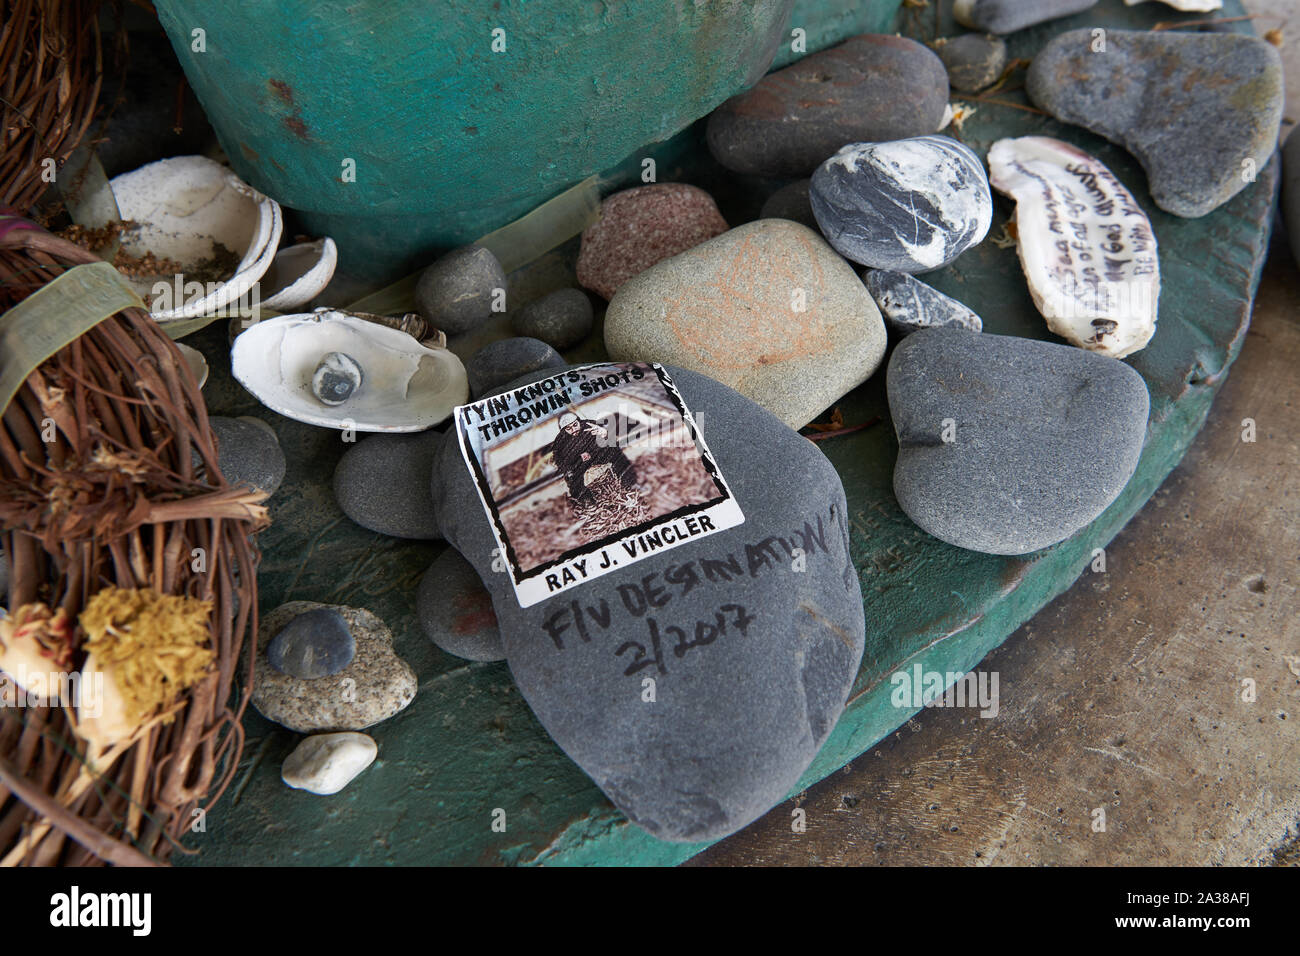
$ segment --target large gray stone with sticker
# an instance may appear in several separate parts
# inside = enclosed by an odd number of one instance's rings
[[[443,533],[475,566],[491,594],[509,667],[522,694],[550,735],[632,821],[661,840],[714,841],[747,825],[785,797],[831,732],[841,713],[863,653],[865,625],[860,585],[848,551],[845,497],[838,474],[817,447],[750,400],[701,374],[668,369],[690,411],[702,417],[702,435],[747,519],[739,526],[687,541],[521,610],[507,575],[490,570],[495,539],[451,429],[434,464],[434,495]],[[671,628],[711,641],[678,652],[679,636]],[[653,662],[652,626],[661,635],[661,666]],[[719,614],[726,628],[715,633]]]

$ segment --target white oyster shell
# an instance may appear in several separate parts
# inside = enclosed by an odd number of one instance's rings
[[[316,425],[367,432],[406,432],[424,430],[447,418],[453,408],[469,398],[465,366],[447,348],[429,348],[406,333],[339,311],[320,309],[313,313],[282,316],[255,323],[236,337],[230,353],[234,377],[267,407],[290,418]],[[354,358],[363,369],[363,384],[340,405],[323,405],[312,392],[312,377],[324,356],[339,351]]]
[[[160,322],[218,314],[245,296],[272,264],[283,228],[281,210],[277,202],[253,190],[223,165],[203,156],[182,156],[155,162],[116,177],[110,182],[122,219],[136,222],[136,228],[123,233],[122,247],[130,255],[141,256],[147,252],[181,264],[180,283],[171,275],[139,276],[128,279],[142,296],[153,295],[159,281],[172,286],[165,294],[155,296],[151,313]],[[241,257],[236,268],[224,275],[213,275],[213,265],[223,250]],[[202,284],[186,289],[186,282]]]
[[[1099,160],[1064,142],[1046,137],[1026,137],[996,141],[988,155],[991,185],[1016,200],[1017,249],[1033,300],[1053,332],[1088,350],[1120,359],[1144,347],[1155,332],[1160,282],[1156,241],[1150,221],[1133,196]]]
[[[1222,9],[1223,5],[1222,0],[1160,0],[1167,5],[1178,10],[1186,12],[1209,12]],[[1146,0],[1125,0],[1125,5],[1132,6],[1148,1]]]

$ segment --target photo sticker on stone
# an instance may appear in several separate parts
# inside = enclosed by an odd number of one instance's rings
[[[665,370],[656,363],[605,363],[561,371],[526,386],[456,408],[454,420],[462,453],[476,484],[521,607],[527,607],[649,555],[742,524],[745,517],[710,454],[697,424]]]

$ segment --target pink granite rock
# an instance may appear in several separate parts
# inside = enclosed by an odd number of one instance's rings
[[[609,196],[602,202],[599,220],[583,232],[576,276],[580,284],[609,300],[625,281],[657,263],[687,250],[729,229],[710,194],[696,187],[675,182],[633,188]]]

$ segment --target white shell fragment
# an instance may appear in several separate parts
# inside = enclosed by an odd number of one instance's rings
[[[128,277],[139,294],[153,297],[151,315],[159,322],[210,315],[236,307],[269,268],[282,234],[282,216],[279,204],[252,189],[223,165],[203,156],[182,156],[155,162],[114,178],[110,182],[122,219],[133,221],[137,226],[122,233],[122,249],[136,258],[152,252],[158,259],[175,261],[181,268],[179,279],[173,273]]]
[[[1099,160],[1064,142],[1046,136],[998,140],[988,152],[991,185],[1016,200],[1017,248],[1033,300],[1053,332],[1086,349],[1120,359],[1144,347],[1155,332],[1160,284],[1156,241],[1150,221],[1133,196]]]
[[[1161,0],[1165,5],[1184,12],[1209,12],[1222,9],[1222,0]],[[1146,0],[1125,0],[1125,5],[1132,6],[1148,1]]]
[[[285,416],[311,424],[367,432],[407,432],[427,429],[448,417],[452,409],[468,399],[467,377],[460,359],[446,348],[431,348],[406,333],[341,311],[320,309],[313,313],[282,316],[255,323],[236,337],[231,351],[232,373],[262,404]],[[323,404],[313,392],[313,379],[322,363],[333,352],[350,357],[361,370],[360,384],[338,405]]]
[[[300,742],[282,764],[282,781],[290,787],[322,795],[338,793],[368,767],[377,757],[377,743],[366,734],[355,732],[340,732],[309,736]]]
[[[337,264],[337,247],[332,239],[326,237],[310,242],[289,246],[276,253],[269,268],[260,280],[261,306],[282,313],[305,305],[323,291],[332,278]]]

